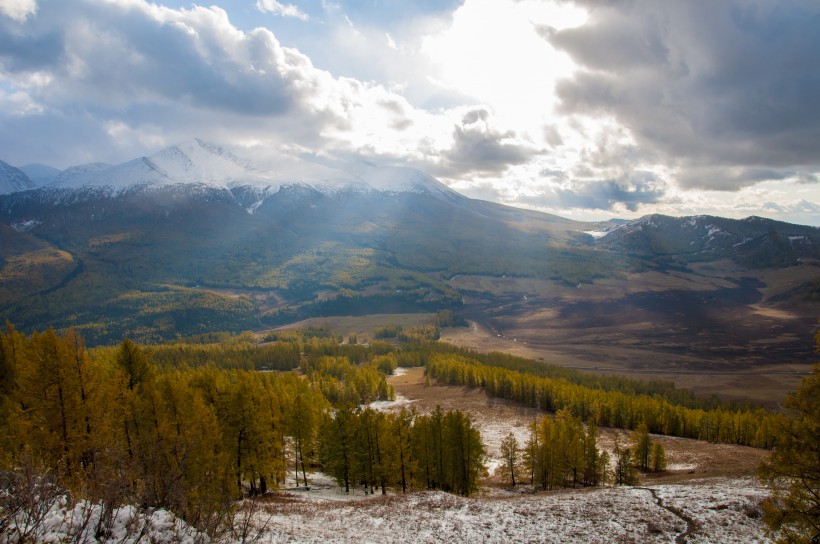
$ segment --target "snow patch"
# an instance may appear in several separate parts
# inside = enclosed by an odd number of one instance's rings
[[[394,400],[375,401],[366,406],[368,406],[374,410],[386,412],[398,411],[403,407],[409,406],[417,401],[411,400],[401,394],[397,394]]]
[[[18,222],[12,223],[11,226],[15,231],[20,232],[27,232],[40,225],[41,223],[40,221],[32,219],[33,220],[25,220]]]

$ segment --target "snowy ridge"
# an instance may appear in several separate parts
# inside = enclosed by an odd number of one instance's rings
[[[0,194],[8,194],[34,188],[34,184],[31,180],[28,175],[21,170],[0,160]]]
[[[48,165],[38,164],[29,164],[19,168],[32,180],[34,186],[42,186],[52,183],[56,177],[61,171]]]
[[[80,178],[87,175],[92,175],[96,172],[102,171],[111,167],[111,165],[104,163],[87,163],[70,167],[58,173],[49,185],[56,186],[69,185],[72,179]]]
[[[144,190],[191,185],[197,193],[208,189],[227,190],[248,188],[262,199],[277,192],[283,187],[299,185],[312,188],[324,194],[337,194],[341,192],[409,192],[427,194],[441,198],[459,198],[458,194],[430,176],[412,168],[386,167],[363,161],[334,162],[309,156],[289,154],[275,150],[267,150],[261,158],[249,159],[241,157],[224,148],[198,139],[193,139],[161,150],[150,156],[140,157],[114,166],[98,163],[71,167],[55,175],[48,188],[73,190],[96,188],[103,188],[115,194]],[[246,207],[251,213],[260,203],[256,202]]]
[[[669,254],[714,257],[741,258],[747,264],[767,265],[774,262],[799,264],[805,258],[814,259],[820,256],[820,239],[815,228],[790,224],[758,217],[751,217],[739,220],[704,215],[678,218],[655,214],[643,217],[608,230],[589,233],[597,244],[610,247],[626,248],[635,253],[647,255]]]

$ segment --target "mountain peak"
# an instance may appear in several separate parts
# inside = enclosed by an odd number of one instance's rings
[[[25,172],[0,160],[0,194],[8,194],[34,188],[34,184]]]
[[[84,187],[104,187],[118,192],[137,187],[158,187],[186,185],[224,190],[246,187],[269,195],[286,186],[301,185],[329,194],[341,191],[368,192],[410,192],[428,194],[437,198],[451,199],[460,198],[458,194],[434,178],[416,169],[392,166],[382,166],[366,160],[324,160],[311,155],[299,155],[269,149],[254,159],[245,158],[219,145],[194,138],[162,149],[151,155],[141,157],[113,166],[97,163],[72,167],[54,176],[53,187],[72,189]]]

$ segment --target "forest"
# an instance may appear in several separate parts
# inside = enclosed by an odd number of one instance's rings
[[[22,334],[9,324],[0,336],[0,462],[7,478],[0,532],[7,530],[16,513],[28,507],[23,489],[52,489],[102,505],[109,516],[119,505],[132,504],[145,508],[167,508],[204,533],[217,534],[230,520],[239,499],[297,485],[308,487],[310,472],[321,471],[334,478],[341,490],[384,494],[436,489],[466,496],[477,491],[484,475],[486,446],[468,413],[438,409],[426,415],[407,409],[385,413],[368,406],[372,401],[393,399],[395,393],[385,378],[399,366],[425,366],[428,380],[485,389],[489,394],[540,408],[546,415],[533,423],[527,444],[517,444],[511,435],[500,445],[514,485],[516,472],[527,474],[532,484],[543,489],[634,483],[636,470],[663,470],[663,451],[651,445],[648,432],[771,448],[775,443],[777,414],[685,395],[667,383],[596,377],[498,354],[484,355],[427,340],[428,327],[404,332],[402,342],[372,341],[363,345],[321,329],[275,333],[260,343],[249,334],[142,346],[126,339],[116,346],[87,349],[77,331]],[[597,425],[634,429],[633,442],[617,449],[614,473],[610,469],[609,455],[597,446]],[[105,532],[106,515],[99,518],[97,530]],[[399,337],[402,331],[387,326],[389,333]]]

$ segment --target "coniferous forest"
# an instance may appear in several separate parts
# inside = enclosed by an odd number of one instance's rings
[[[393,344],[379,339],[365,345],[321,329],[273,334],[258,344],[249,336],[231,336],[142,347],[126,339],[116,346],[87,349],[80,335],[71,330],[62,335],[51,330],[26,336],[9,325],[0,337],[0,457],[13,497],[27,486],[46,485],[100,505],[109,514],[122,504],[168,509],[205,533],[214,534],[230,519],[239,499],[293,486],[309,487],[309,474],[320,470],[333,478],[344,492],[358,489],[381,494],[437,489],[467,496],[476,491],[485,472],[485,445],[469,414],[439,408],[426,415],[407,409],[387,413],[370,408],[369,403],[395,397],[385,377],[399,366],[425,366],[428,378],[440,383],[483,388],[490,394],[544,410],[545,416],[532,423],[527,444],[517,444],[511,435],[501,444],[514,485],[517,465],[537,489],[634,483],[634,470],[663,470],[663,451],[651,447],[647,432],[768,448],[775,446],[782,415],[694,397],[665,382],[640,382],[585,374],[503,354],[484,354],[418,339]],[[597,446],[597,426],[634,429],[635,445],[617,452],[615,473],[610,472],[610,457]]]

